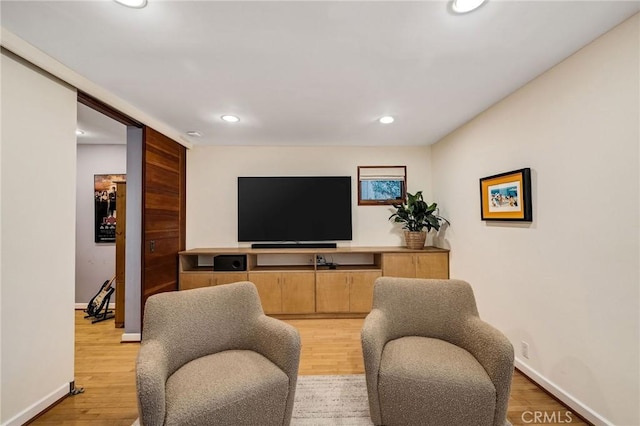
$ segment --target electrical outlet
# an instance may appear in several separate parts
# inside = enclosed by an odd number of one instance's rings
[[[322,264],[326,263],[324,257],[325,256],[320,255],[316,255],[316,260],[317,264]]]
[[[522,355],[524,358],[529,359],[529,345],[527,342],[523,341],[521,341],[521,351]]]

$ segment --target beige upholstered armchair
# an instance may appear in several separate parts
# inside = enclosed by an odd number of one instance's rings
[[[375,282],[373,309],[366,319],[361,333],[371,419],[376,425],[465,426],[479,425],[488,426],[502,426],[507,424],[506,415],[514,364],[513,346],[503,334],[479,318],[474,296],[470,284],[459,280],[434,280],[382,277]]]
[[[264,315],[255,286],[250,281],[212,287],[153,295],[146,302],[142,340],[136,366],[137,390],[140,420],[142,426],[177,425],[288,425],[291,420],[300,354],[300,340],[298,331],[290,325]]]

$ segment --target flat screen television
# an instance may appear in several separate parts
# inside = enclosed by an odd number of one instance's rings
[[[352,217],[351,176],[323,176],[303,177],[238,177],[238,241],[243,242],[306,242],[352,240]]]

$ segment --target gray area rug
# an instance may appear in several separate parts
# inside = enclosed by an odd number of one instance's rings
[[[365,375],[354,375],[298,376],[292,420],[292,426],[302,426],[347,425],[351,426],[372,425],[369,414]]]
[[[291,426],[369,426],[373,424],[370,419],[365,379],[364,375],[335,375],[313,376],[298,376]],[[139,426],[138,419],[131,426]]]

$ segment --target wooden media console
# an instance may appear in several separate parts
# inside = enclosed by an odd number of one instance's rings
[[[449,250],[426,246],[423,250],[412,250],[402,247],[340,247],[335,248],[274,248],[264,249],[242,248],[209,248],[193,249],[180,252],[179,289],[184,290],[215,285],[222,285],[239,281],[251,281],[256,285],[265,313],[281,318],[362,317],[372,309],[373,287],[375,279],[381,276],[449,279]],[[218,255],[223,257],[224,262],[214,260]]]

